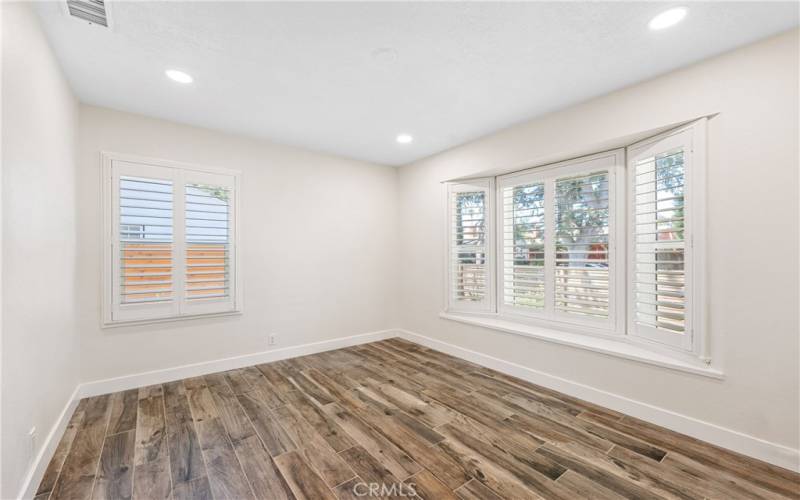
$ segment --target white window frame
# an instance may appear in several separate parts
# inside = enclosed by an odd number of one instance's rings
[[[707,326],[706,233],[707,118],[702,118],[679,127],[612,151],[532,168],[507,174],[455,182],[495,184],[495,224],[489,236],[496,238],[495,263],[491,301],[492,305],[488,311],[465,311],[454,308],[449,299],[451,276],[446,272],[448,301],[440,316],[443,318],[563,344],[715,378],[724,377],[716,361],[712,366],[710,332]],[[609,317],[614,314],[614,321],[600,327],[570,318],[560,318],[555,315],[506,306],[502,297],[503,269],[503,216],[501,204],[503,187],[565,176],[571,166],[609,155],[616,155],[617,168],[609,168],[609,189],[615,190],[609,201],[609,221],[614,221],[616,229],[609,228],[609,263],[613,250],[616,270],[613,274],[616,284],[613,291],[615,305],[609,307]],[[686,252],[690,261],[686,267],[687,291],[687,329],[691,329],[690,341],[676,344],[637,331],[632,325],[633,303],[633,223],[633,160],[647,148],[665,139],[683,141],[688,159],[685,172]],[[545,280],[548,286],[547,296],[552,301],[552,276],[548,275]],[[449,238],[444,263],[449,270]],[[548,227],[553,228],[554,216],[547,213]],[[544,241],[547,246],[553,241],[552,237]],[[587,170],[576,165],[575,171]],[[449,203],[449,182],[446,197]],[[447,212],[449,232],[449,208]]]
[[[102,327],[109,327],[163,322],[205,317],[239,314],[243,311],[240,248],[240,171],[232,169],[199,165],[111,152],[101,152],[101,209],[102,218],[101,321]],[[120,267],[118,241],[119,219],[119,204],[118,199],[120,174],[167,179],[173,181],[173,300],[164,304],[141,306],[137,304],[120,304],[119,281],[114,277],[120,275]],[[229,264],[230,296],[222,299],[200,299],[196,301],[180,300],[184,293],[185,249],[185,186],[188,182],[220,185],[221,180],[232,191],[231,214]]]
[[[490,313],[495,311],[496,305],[495,252],[495,186],[493,178],[484,178],[446,185],[446,216],[445,267],[446,282],[445,291],[445,302],[449,311],[468,313]],[[484,204],[485,243],[486,259],[485,269],[486,277],[486,294],[483,301],[475,302],[456,301],[453,288],[454,278],[452,256],[454,251],[451,234],[454,229],[452,225],[453,215],[451,199],[454,193],[462,192],[481,192],[485,193]]]
[[[545,183],[545,310],[536,310],[505,304],[501,297],[503,292],[504,238],[498,236],[496,273],[497,291],[497,311],[499,316],[538,324],[549,323],[559,327],[579,326],[586,334],[620,336],[624,334],[625,316],[625,241],[624,237],[625,219],[625,160],[624,149],[618,149],[497,177],[496,200],[502,200],[502,189],[510,186],[533,183]],[[609,272],[609,317],[605,320],[596,320],[556,311],[553,306],[555,295],[555,223],[554,200],[555,180],[599,170],[608,170],[609,198],[609,240],[608,262],[613,272]],[[496,226],[499,232],[503,230],[503,206],[498,202]]]
[[[635,227],[636,219],[633,202],[628,216],[629,254],[628,287],[629,291],[627,332],[632,339],[652,346],[656,349],[691,354],[704,361],[709,362],[707,331],[705,322],[706,306],[705,260],[706,180],[706,120],[704,119],[689,125],[649,138],[628,147],[628,195],[631,200],[635,200],[635,163],[637,159],[666,150],[682,147],[684,154],[684,197],[685,217],[684,222],[685,328],[684,335],[678,335],[639,325],[635,321],[635,245]]]

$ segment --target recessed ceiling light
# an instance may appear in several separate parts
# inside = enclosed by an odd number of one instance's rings
[[[174,81],[185,84],[192,83],[194,79],[190,75],[182,71],[171,69],[165,72],[168,77]]]
[[[401,144],[407,144],[413,142],[413,138],[411,135],[407,134],[400,134],[396,136],[396,141]]]
[[[687,7],[677,7],[666,10],[652,18],[648,25],[651,30],[661,30],[672,26],[684,19],[688,12]]]

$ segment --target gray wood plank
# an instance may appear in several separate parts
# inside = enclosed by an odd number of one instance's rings
[[[324,481],[302,457],[297,451],[291,451],[283,454],[275,458],[275,463],[295,496],[299,500],[336,500],[336,498],[330,489],[326,485]]]
[[[87,400],[83,399],[79,403],[70,419],[62,437],[50,461],[36,492],[37,497],[47,493],[48,497],[53,488],[78,431],[81,425],[85,415],[85,408]]]
[[[139,390],[138,413],[136,431],[136,440],[134,468],[133,495],[136,499],[149,500],[166,499],[170,498],[172,490],[166,432],[164,398],[161,386],[150,386]]]
[[[93,489],[92,496],[94,500],[112,499],[117,500],[127,500],[132,498],[133,492],[133,478],[135,443],[135,429],[126,432],[118,433],[106,437],[100,459],[99,468]]]
[[[110,395],[104,395],[89,398],[86,404],[84,416],[51,494],[51,499],[68,499],[81,498],[85,499],[90,497],[98,466],[110,414]]]

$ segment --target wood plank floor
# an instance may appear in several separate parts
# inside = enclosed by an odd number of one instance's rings
[[[434,499],[615,498],[800,498],[800,475],[720,448],[396,338],[384,341],[190,379],[84,399],[79,404],[38,489],[36,500],[124,498],[148,499],[319,499],[396,498]]]

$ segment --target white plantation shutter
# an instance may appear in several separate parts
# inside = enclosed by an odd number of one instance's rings
[[[564,314],[607,319],[609,315],[609,265],[609,207],[610,197],[609,172],[605,170],[555,180],[555,215],[556,237],[555,274],[555,309]]]
[[[185,286],[186,310],[192,312],[218,312],[232,307],[232,269],[234,265],[233,230],[234,182],[232,177],[210,174],[186,173],[184,185],[185,207],[185,253],[186,263]]]
[[[619,150],[499,177],[500,217],[502,225],[499,270],[502,275],[498,312],[590,326],[603,333],[621,333],[620,308],[625,304],[617,299],[619,276],[624,270],[617,262],[619,252],[613,247],[617,232],[624,224],[619,219],[625,215],[616,209],[616,197],[625,193],[617,184],[621,182],[624,165],[623,152]]]
[[[236,175],[226,175],[181,168],[131,161],[106,158],[107,172],[107,227],[109,242],[105,260],[110,276],[107,281],[104,317],[106,324],[225,312],[236,310],[235,207]]]
[[[492,298],[493,289],[492,278],[492,245],[494,240],[492,236],[492,195],[491,182],[487,180],[448,186],[448,225],[449,223],[447,261],[448,269],[448,303],[451,310],[490,311],[493,303]]]
[[[504,305],[543,311],[545,304],[545,185],[542,181],[525,184],[506,186],[501,189],[502,202],[503,246],[502,256],[502,296]]]
[[[115,321],[132,321],[172,316],[178,312],[178,299],[175,286],[175,262],[176,238],[174,233],[175,215],[175,174],[171,169],[128,162],[115,162],[111,187],[114,204],[112,208],[113,234],[111,242],[113,311],[112,316]]]
[[[691,220],[693,207],[690,203],[690,184],[692,164],[692,130],[685,130],[631,147],[629,151],[629,181],[631,197],[631,222],[630,317],[632,334],[660,343],[684,349],[692,349],[691,299],[692,277]]]

